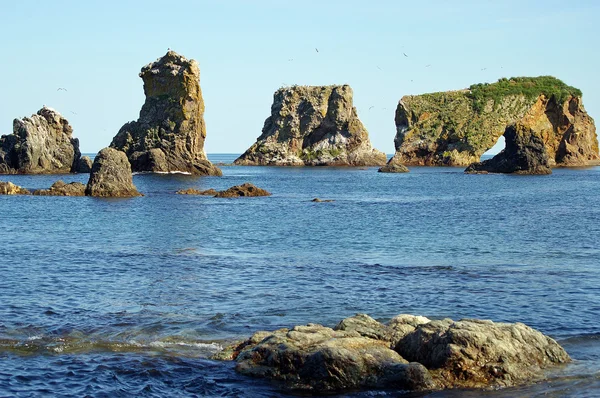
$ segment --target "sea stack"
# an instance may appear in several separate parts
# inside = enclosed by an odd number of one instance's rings
[[[502,162],[501,170],[521,170],[525,173],[546,173],[546,168],[561,166],[581,166],[596,163],[600,159],[594,121],[583,108],[581,91],[551,76],[502,78],[497,83],[472,85],[469,89],[403,97],[398,104],[395,118],[397,133],[395,139],[396,153],[389,163],[394,164],[437,166],[466,166],[480,161],[481,155],[494,146],[501,135],[505,135],[508,152],[511,144],[522,146],[520,153],[530,157],[529,165],[508,166],[506,162],[513,163],[518,157],[504,155],[508,160]]]
[[[281,88],[275,92],[270,116],[266,119],[261,135],[253,145],[233,163],[240,165],[311,166],[380,166],[385,164],[386,158],[384,153],[373,148],[366,129],[358,117],[356,109],[353,105],[353,91],[349,85],[332,85],[330,86],[297,86]]]
[[[205,107],[200,86],[200,72],[198,64],[195,60],[189,60],[173,51],[168,51],[166,55],[154,62],[143,67],[139,75],[143,80],[146,99],[138,120],[125,124],[113,139],[110,146],[126,153],[133,171],[160,172],[186,172],[196,175],[222,175],[221,171],[208,160],[204,151],[204,143],[206,136],[206,128],[204,118]]]
[[[133,184],[131,166],[124,152],[111,148],[103,148],[96,156],[94,160],[89,180],[85,192],[85,196],[106,197],[131,197],[142,196]]]
[[[51,173],[58,174],[76,172],[78,167],[81,154],[79,148],[79,140],[72,135],[73,129],[67,120],[59,113],[51,108],[45,106],[34,115],[20,119],[13,119],[13,134],[0,136],[0,174],[47,174]]]

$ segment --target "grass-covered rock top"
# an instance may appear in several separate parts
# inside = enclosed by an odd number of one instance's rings
[[[525,97],[530,100],[536,100],[541,94],[549,99],[553,99],[558,103],[563,103],[570,97],[582,97],[582,91],[566,84],[562,81],[552,76],[540,76],[538,77],[522,77],[502,78],[494,83],[482,83],[470,85],[467,97],[473,101],[473,108],[477,111],[482,111],[490,100],[494,100],[494,104],[500,103],[504,97],[520,95]]]

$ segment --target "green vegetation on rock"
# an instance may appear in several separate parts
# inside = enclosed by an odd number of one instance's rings
[[[501,78],[495,83],[483,83],[470,85],[468,97],[473,100],[473,109],[479,112],[483,111],[490,99],[494,101],[494,106],[500,103],[503,98],[509,96],[522,95],[531,100],[535,99],[542,94],[549,98],[554,98],[557,103],[564,103],[570,96],[577,97],[581,97],[583,93],[579,89],[569,86],[560,80],[552,76],[540,76],[538,77],[523,77]]]

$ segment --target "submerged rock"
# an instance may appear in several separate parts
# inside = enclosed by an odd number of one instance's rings
[[[249,197],[270,196],[271,193],[263,189],[257,187],[250,183],[245,183],[240,185],[229,188],[227,190],[218,192],[214,197],[221,198],[244,197]]]
[[[43,196],[85,196],[86,185],[78,182],[72,182],[68,184],[61,180],[59,180],[52,185],[50,189],[43,189],[34,191],[32,195]]]
[[[418,325],[413,332],[408,334],[398,342],[395,348],[398,353],[408,360],[421,363],[433,372],[437,381],[447,388],[455,388],[459,387],[474,388],[506,387],[536,381],[543,377],[542,370],[554,365],[570,362],[570,357],[556,341],[521,323],[510,324],[471,319],[467,319],[456,322],[450,319],[439,320]]]
[[[11,182],[6,182],[0,181],[0,195],[29,195],[30,193],[31,192],[26,189],[16,185]]]
[[[334,202],[334,200],[329,199],[325,199],[315,198],[311,200],[311,202],[320,203],[327,203]]]
[[[541,139],[548,157],[548,167],[563,166],[578,166],[597,163],[600,158],[594,122],[582,106],[581,91],[549,76],[503,79],[496,83],[471,85],[470,89],[402,97],[397,107],[395,119],[397,133],[395,139],[396,152],[389,164],[423,165],[438,166],[465,166],[479,162],[481,156],[495,144],[500,136],[516,125],[518,130],[524,132],[528,130]]]
[[[93,163],[91,159],[87,156],[82,156],[79,161],[78,163],[77,172],[80,173],[90,173]]]
[[[404,173],[409,172],[409,169],[405,166],[399,163],[389,163],[382,167],[378,169],[378,172],[389,173]]]
[[[80,156],[79,143],[78,139],[72,136],[73,129],[65,118],[53,109],[45,106],[34,115],[20,119],[13,119],[13,134],[0,136],[0,174],[21,174],[68,173],[77,171]]]
[[[221,171],[208,160],[204,151],[204,143],[206,136],[206,129],[204,119],[204,103],[199,81],[200,73],[196,60],[190,60],[170,50],[165,56],[142,68],[140,75],[144,82],[144,91],[146,98],[138,120],[125,124],[114,138],[110,146],[126,153],[133,171],[166,172],[187,172],[197,175],[222,175]]]
[[[289,389],[318,394],[365,388],[394,388],[406,390],[429,390],[449,388],[494,388],[514,386],[543,379],[543,370],[552,366],[569,362],[569,356],[554,340],[521,323],[511,324],[469,319],[455,322],[449,319],[432,321],[424,317],[405,314],[399,315],[385,325],[364,314],[358,314],[342,321],[333,329],[313,324],[268,332],[256,332],[250,339],[235,343],[214,355],[213,359],[237,361],[236,370],[242,374],[279,380]]]
[[[103,148],[96,156],[92,168],[89,180],[85,192],[86,196],[105,197],[129,197],[142,196],[133,184],[131,167],[125,153],[112,148]]]
[[[379,166],[385,164],[386,158],[384,153],[372,148],[368,133],[357,115],[356,109],[353,105],[353,92],[349,85],[341,86],[296,86],[278,89],[275,93],[270,117],[266,119],[261,135],[253,145],[233,163],[240,165],[317,166]]]
[[[188,188],[190,189],[181,190],[177,191],[176,194],[187,195],[197,195],[210,196],[214,196],[218,194],[218,193],[219,192],[212,188],[207,190],[200,190],[192,188]]]

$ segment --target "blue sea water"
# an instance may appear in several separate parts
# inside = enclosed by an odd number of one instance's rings
[[[385,322],[401,312],[436,318],[477,318],[526,323],[557,339],[575,360],[572,364],[552,372],[548,381],[531,386],[495,391],[455,391],[405,396],[577,397],[600,395],[600,168],[556,169],[548,176],[465,175],[462,168],[412,168],[409,174],[381,174],[374,168],[292,168],[223,166],[223,177],[136,174],[133,181],[145,197],[129,199],[109,199],[62,197],[0,196],[0,397],[19,396],[216,396],[261,397],[286,396],[276,384],[235,374],[232,363],[214,362],[207,358],[231,340],[262,331],[312,322],[333,326],[341,319],[361,312]],[[181,188],[222,189],[247,181],[273,192],[272,197],[229,199],[174,195]],[[87,182],[87,174],[59,176],[0,176],[31,190],[48,187],[56,180]],[[404,396],[396,391],[367,391],[344,396]],[[211,161],[230,163],[236,155],[211,155]],[[331,203],[311,203],[314,197],[336,200]]]

